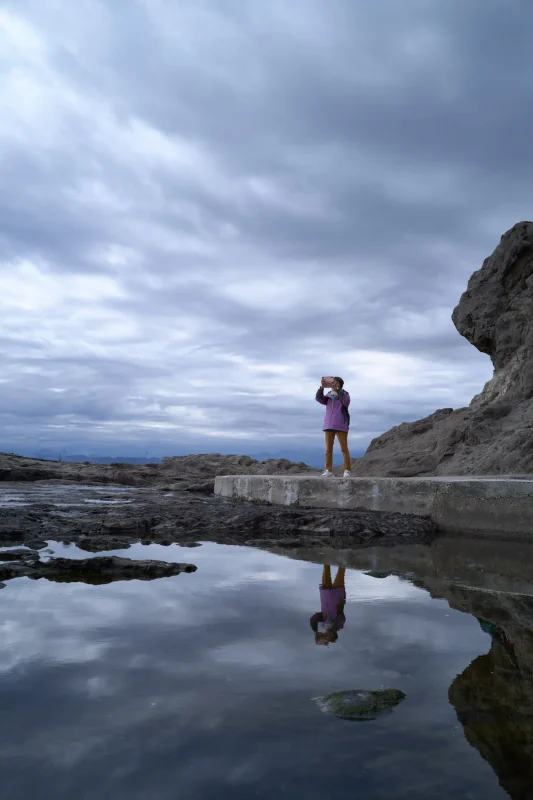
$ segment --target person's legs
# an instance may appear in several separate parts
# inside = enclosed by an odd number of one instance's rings
[[[345,567],[338,567],[336,576],[332,588],[345,588]]]
[[[325,469],[328,471],[332,471],[333,459],[333,448],[334,444],[335,432],[331,431],[325,431],[326,456],[325,465]]]
[[[343,456],[344,468],[346,470],[351,470],[351,459],[348,447],[348,433],[343,431],[336,431],[337,435]]]
[[[332,588],[332,583],[331,570],[330,565],[324,565],[323,570],[321,587],[328,589]]]

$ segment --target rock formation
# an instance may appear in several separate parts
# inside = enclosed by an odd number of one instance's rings
[[[94,488],[62,485],[28,487],[18,485],[17,508],[0,507],[0,547],[26,546],[25,558],[38,559],[38,551],[51,541],[74,542],[87,552],[102,552],[125,548],[134,542],[189,545],[200,540],[231,544],[279,541],[294,543],[307,547],[328,545],[341,547],[372,544],[417,543],[431,541],[437,534],[436,527],[428,518],[399,514],[337,509],[311,509],[287,507],[268,507],[258,504],[228,501],[218,497],[179,491],[169,492],[156,487],[130,491],[130,499],[122,503],[91,502]],[[14,557],[0,552],[0,559],[20,560],[20,549]],[[47,503],[43,503],[42,492],[47,489]],[[108,487],[106,497],[112,496],[112,487]]]
[[[188,573],[197,571],[196,565],[171,562],[165,562],[154,560],[135,560],[113,556],[96,557],[84,559],[52,558],[47,561],[41,561],[38,555],[29,551],[18,550],[16,560],[11,557],[13,551],[0,551],[0,580],[4,581],[14,578],[27,577],[33,580],[44,578],[56,582],[81,582],[91,584],[105,584],[120,580],[152,580],[158,578],[175,576],[183,572]],[[7,559],[9,563],[1,563]]]
[[[397,426],[373,440],[362,458],[353,461],[353,475],[390,476],[533,473],[533,222],[521,222],[505,233],[495,251],[471,277],[467,287],[452,315],[452,319],[459,333],[482,352],[490,355],[494,368],[494,376],[466,408],[439,410],[422,420]]]
[[[12,454],[0,453],[0,481],[32,482],[46,480],[88,484],[108,484],[143,487],[167,485],[172,488],[189,489],[196,491],[207,491],[207,484],[219,475],[238,474],[292,474],[319,473],[303,462],[297,463],[284,459],[268,459],[260,462],[246,455],[201,454],[168,457],[158,464],[136,465],[119,463],[104,465],[88,463],[61,462],[29,458]]]

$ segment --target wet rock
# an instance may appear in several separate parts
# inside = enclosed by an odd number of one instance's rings
[[[36,567],[40,573],[36,576],[30,574],[29,577],[44,577],[56,581],[73,581],[82,579],[86,582],[106,583],[116,580],[149,580],[177,575],[183,572],[190,573],[197,571],[197,567],[191,564],[175,563],[150,560],[135,560],[112,556],[83,559],[76,559],[56,558],[40,564]]]
[[[365,721],[374,720],[378,716],[392,711],[407,696],[401,690],[393,689],[386,689],[377,691],[357,690],[336,692],[326,696],[315,698],[316,703],[323,712],[333,715],[345,720],[358,721]]]
[[[56,582],[80,582],[92,584],[104,584],[119,580],[152,580],[158,578],[174,576],[183,572],[190,573],[197,571],[197,567],[192,564],[175,563],[150,560],[135,560],[113,556],[82,559],[52,558],[45,562],[37,561],[20,561],[16,563],[0,564],[0,581],[18,577],[27,577],[34,580],[44,578]]]
[[[188,486],[187,487],[186,491],[190,492],[201,493],[214,494],[214,489],[215,483],[214,479],[210,479],[210,480],[199,483],[195,483]]]
[[[64,485],[58,485],[57,490],[63,500],[60,508],[52,503],[36,511],[30,500],[33,495],[38,502],[42,490],[32,488],[28,506],[17,509],[16,517],[0,515],[0,544],[18,545],[35,540],[33,525],[37,516],[41,540],[79,543],[82,549],[93,552],[124,548],[136,541],[162,543],[195,544],[205,540],[233,544],[299,541],[306,547],[316,543],[337,547],[426,542],[435,537],[438,531],[429,519],[414,516],[365,511],[264,506],[241,502],[235,503],[213,496],[202,496],[184,492],[170,496],[162,494],[156,489],[146,489],[136,495],[133,503],[123,506],[101,506],[84,503],[77,488],[75,492],[75,502],[69,507],[69,495]]]
[[[372,570],[365,572],[366,575],[373,578],[378,579],[384,579],[390,576],[391,573],[387,572],[383,572]]]
[[[4,581],[20,577],[26,577],[31,570],[29,564],[22,561],[16,562],[0,562],[0,581]]]
[[[494,376],[465,409],[441,409],[421,420],[396,426],[372,441],[363,458],[355,459],[352,466],[354,476],[366,475],[408,477],[419,475],[510,474],[533,474],[533,222],[521,222],[505,233],[495,251],[471,277],[467,287],[451,317],[459,333],[481,352],[489,355],[494,366]]]
[[[88,552],[98,552],[123,549],[129,549],[131,546],[130,542],[120,538],[105,537],[99,536],[89,538],[85,537],[78,540],[76,544],[82,550]]]
[[[38,539],[32,539],[25,542],[25,546],[33,550],[41,550],[47,547],[47,541]]]
[[[34,560],[39,558],[38,554],[31,550],[22,548],[15,548],[17,549],[5,550],[0,550],[0,562],[30,560]]]

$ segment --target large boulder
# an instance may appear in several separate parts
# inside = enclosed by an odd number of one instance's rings
[[[494,365],[494,376],[466,408],[439,410],[422,420],[397,426],[373,440],[362,458],[353,460],[353,475],[398,476],[469,474],[527,474],[533,472],[533,222],[521,222],[505,233],[495,251],[471,277],[467,287],[452,315],[452,319],[459,333],[482,352],[489,355]]]

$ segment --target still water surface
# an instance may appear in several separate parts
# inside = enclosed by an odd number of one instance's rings
[[[505,734],[491,764],[468,739],[448,696],[450,685],[481,655],[494,648],[494,632],[471,615],[452,610],[445,599],[432,599],[426,590],[395,576],[373,577],[353,568],[346,572],[346,623],[336,642],[327,647],[316,646],[309,619],[320,607],[321,565],[258,550],[205,543],[196,549],[135,545],[121,556],[194,562],[198,572],[150,582],[129,581],[97,586],[13,579],[0,594],[0,799],[155,800],[214,800],[281,797],[323,800],[330,798],[463,798],[485,800],[508,797],[495,772],[509,767],[519,774],[511,797],[528,798],[528,764],[512,763],[516,753],[511,734]],[[399,688],[408,696],[393,712],[369,722],[348,722],[323,713],[312,698],[338,690]],[[490,665],[463,680],[453,698],[493,691]],[[56,545],[55,554],[88,557],[73,546]]]

